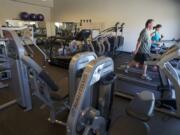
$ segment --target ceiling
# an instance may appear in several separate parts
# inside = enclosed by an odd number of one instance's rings
[[[15,1],[29,4],[41,6],[48,7],[53,7],[54,5],[54,0],[13,0],[11,1]]]

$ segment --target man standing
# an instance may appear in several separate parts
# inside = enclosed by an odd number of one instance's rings
[[[150,55],[151,43],[151,31],[153,30],[154,20],[152,19],[148,19],[146,23],[145,22],[145,27],[141,32],[137,42],[136,49],[134,52],[134,57],[132,61],[130,62],[129,63],[126,67],[125,72],[128,73],[128,69],[132,66],[138,63],[138,64],[143,66],[143,73],[141,77],[143,79],[148,80],[152,80],[147,74],[147,65],[143,63],[147,60]]]

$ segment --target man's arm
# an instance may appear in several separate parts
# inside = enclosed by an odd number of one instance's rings
[[[141,42],[142,41],[138,40],[136,45],[136,49],[135,49],[134,53],[135,55],[138,51],[140,46],[141,46]]]
[[[141,42],[144,40],[145,36],[145,31],[144,30],[142,31],[141,32],[137,41],[136,48],[134,52],[135,55],[138,51],[141,45]]]

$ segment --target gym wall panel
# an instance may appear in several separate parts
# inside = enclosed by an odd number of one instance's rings
[[[53,23],[52,24],[51,14],[51,10],[53,10],[49,7],[40,6],[31,4],[18,2],[9,0],[0,0],[0,25],[3,25],[5,21],[5,20],[10,19],[14,19],[18,18],[19,13],[23,11],[25,11],[29,13],[42,13],[45,17],[46,21],[47,31],[48,36],[53,35],[54,32],[52,31],[52,27],[51,27]]]
[[[146,20],[152,17],[155,21],[155,23],[159,23],[163,25],[162,32],[166,39],[179,38],[180,36],[180,0],[54,0],[54,6],[55,4],[54,11],[55,21],[75,21],[79,22],[81,18],[82,19],[91,19],[95,22],[104,22],[106,27],[108,27],[114,24],[118,21],[127,23],[126,24],[124,33],[125,39],[124,51],[133,51],[135,47],[138,36],[140,32],[143,28]]]

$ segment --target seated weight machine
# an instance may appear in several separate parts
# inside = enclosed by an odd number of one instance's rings
[[[114,65],[112,59],[103,57],[99,57],[88,64],[84,71],[73,103],[68,117],[67,128],[67,134],[70,135],[108,135],[106,134],[113,135],[118,135],[120,132],[114,132],[114,129],[122,130],[122,134],[127,135],[147,135],[149,132],[149,127],[146,122],[149,120],[152,115],[154,107],[155,99],[153,93],[145,91],[137,95],[137,96],[129,105],[126,110],[128,115],[129,116],[119,119],[117,124],[117,120],[112,126],[110,120],[111,109],[113,98],[113,83],[116,78],[114,71]],[[125,128],[127,125],[128,129]]]
[[[57,122],[56,117],[59,113],[68,108],[69,109],[73,101],[76,90],[78,83],[78,81],[81,76],[83,70],[86,65],[97,57],[94,52],[86,52],[77,54],[73,57],[72,58],[69,68],[69,95],[65,95],[62,97],[58,92],[59,88],[56,84],[46,72],[29,56],[24,47],[23,44],[15,31],[4,28],[3,27],[3,31],[4,37],[5,37],[9,39],[8,51],[8,56],[12,63],[13,63],[11,66],[13,71],[12,76],[12,84],[15,89],[16,99],[14,100],[18,105],[22,107],[28,111],[32,109],[32,95],[36,96],[36,97],[42,101],[44,105],[48,107],[50,111],[50,121],[53,123]]]

